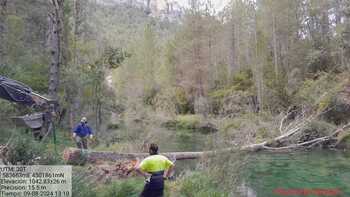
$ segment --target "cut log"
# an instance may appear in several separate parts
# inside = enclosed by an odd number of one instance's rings
[[[99,161],[114,161],[127,160],[142,159],[150,155],[147,153],[122,153],[107,151],[82,150],[75,148],[68,148],[64,150],[63,159],[69,164],[78,165],[86,162],[91,163],[96,163]],[[203,155],[207,155],[214,154],[214,151],[209,151],[205,152],[178,152],[160,153],[172,160],[177,160],[196,159],[202,157]]]

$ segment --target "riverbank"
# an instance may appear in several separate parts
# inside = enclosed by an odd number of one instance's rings
[[[277,197],[281,195],[277,192],[294,190],[295,191],[307,190],[312,191],[318,190],[329,191],[336,191],[340,192],[340,196],[348,196],[350,193],[350,188],[348,183],[350,179],[349,168],[350,157],[349,152],[331,151],[301,151],[279,154],[263,153],[240,156],[236,155],[225,155],[221,157],[217,157],[205,165],[199,161],[196,168],[192,169],[185,169],[177,175],[176,181],[166,181],[166,196],[171,197],[185,196],[202,197],[210,197],[217,196],[224,197],[239,196],[254,197],[259,196],[268,197]],[[137,196],[142,189],[143,183],[143,178],[129,178],[131,179],[112,180],[101,185],[97,184],[90,188],[89,196],[100,196],[110,196],[113,194],[119,194],[116,196],[126,196],[130,197]],[[81,196],[87,191],[81,190],[77,196]],[[223,160],[224,158],[226,162],[219,162]]]

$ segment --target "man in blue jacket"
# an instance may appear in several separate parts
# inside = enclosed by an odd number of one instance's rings
[[[73,137],[75,140],[78,148],[81,149],[87,149],[87,140],[88,136],[91,140],[93,137],[93,135],[92,130],[88,124],[87,123],[87,118],[85,117],[84,116],[81,120],[81,121],[73,131]]]

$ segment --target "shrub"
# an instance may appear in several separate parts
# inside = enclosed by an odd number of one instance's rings
[[[306,67],[308,72],[311,73],[316,73],[322,71],[328,71],[332,68],[333,70],[335,66],[334,63],[333,58],[331,54],[327,49],[322,48],[320,49],[314,49],[310,50],[307,56],[307,63]]]
[[[176,127],[180,129],[196,129],[198,125],[199,125],[201,121],[201,117],[198,115],[180,115],[176,117]]]
[[[192,106],[190,101],[189,100],[188,96],[183,88],[178,87],[176,88],[175,89],[175,102],[177,113],[183,114],[188,113],[193,110],[193,106]]]
[[[165,112],[169,114],[174,114],[178,111],[177,110],[175,95],[176,93],[173,88],[163,88],[156,96],[154,99],[153,104],[154,102],[154,108],[159,112]]]
[[[234,90],[239,91],[249,91],[253,86],[254,85],[253,80],[253,74],[252,70],[248,69],[244,69],[242,70],[233,76],[233,84]]]
[[[211,93],[210,95],[213,99],[211,104],[213,113],[219,115],[231,117],[235,117],[239,114],[243,114],[248,112],[252,110],[250,104],[252,100],[252,96],[248,92],[242,91],[235,91],[231,89],[232,90],[219,90]]]
[[[107,186],[104,186],[98,189],[99,192],[101,197],[138,197],[142,190],[143,186],[143,181],[140,179],[129,179],[127,180],[123,180],[115,182]]]
[[[99,195],[97,194],[96,185],[91,183],[85,178],[87,176],[84,174],[79,174],[79,172],[80,171],[75,168],[73,168],[73,173],[78,173],[78,174],[74,174],[74,176],[72,176],[72,196],[77,197],[98,197]]]
[[[298,103],[302,103],[307,105],[309,106],[313,106],[317,107],[319,111],[321,111],[328,107],[331,103],[332,99],[342,86],[342,84],[338,81],[336,76],[329,74],[325,73],[321,73],[318,79],[312,80],[310,79],[305,81],[302,86],[297,93],[297,97]]]
[[[224,197],[228,196],[228,194],[222,191],[219,186],[219,183],[216,182],[212,180],[208,174],[204,172],[192,172],[187,174],[186,174],[177,181],[170,186],[171,192],[170,196],[193,197]]]
[[[25,165],[31,165],[35,164],[40,165],[58,165],[64,163],[60,155],[57,154],[57,152],[61,152],[61,150],[54,150],[57,149],[62,149],[67,146],[57,147],[55,148],[54,144],[52,144],[50,139],[46,138],[46,140],[42,141],[38,141],[34,139],[30,132],[28,133],[23,130],[9,129],[12,137],[8,136],[2,135],[3,143],[9,142],[8,149],[6,156],[7,161],[14,165],[18,164]]]
[[[42,144],[41,144],[36,141],[35,141],[30,137],[23,135],[17,135],[11,143],[9,147],[7,160],[12,164],[14,165],[18,164],[25,165],[35,164],[34,163],[35,160],[40,157],[41,153],[45,149]]]

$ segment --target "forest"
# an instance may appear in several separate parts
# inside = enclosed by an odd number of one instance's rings
[[[318,188],[341,191],[336,196],[350,196],[350,127],[350,0],[189,0],[185,2],[173,0],[0,0],[0,76],[15,80],[28,86],[37,94],[57,102],[57,112],[53,116],[48,130],[42,138],[33,137],[34,131],[18,124],[13,118],[40,112],[38,108],[26,106],[0,98],[0,165],[73,165],[72,197],[85,197],[138,196],[142,190],[144,180],[133,171],[138,158],[144,157],[149,143],[157,143],[161,152],[175,162],[175,176],[165,183],[165,196],[176,197],[258,197],[286,196],[275,191],[281,188],[313,189]],[[85,116],[93,132],[93,138],[89,139],[87,153],[77,148],[71,133]],[[225,5],[218,8],[218,2]]]

